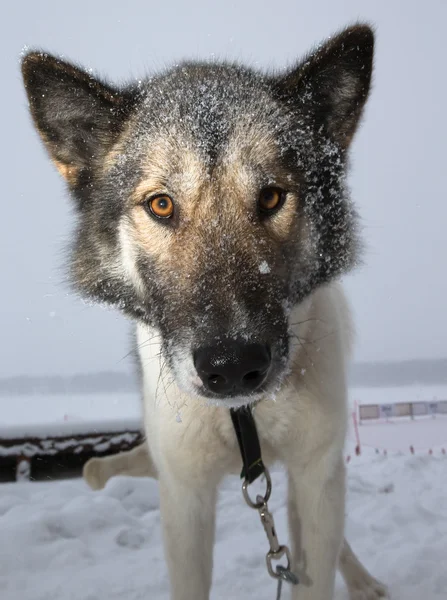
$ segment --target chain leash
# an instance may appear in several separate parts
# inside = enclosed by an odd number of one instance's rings
[[[272,488],[271,478],[268,470],[264,465],[264,474],[266,482],[266,491],[264,496],[257,495],[255,503],[250,497],[248,490],[249,480],[245,479],[242,486],[243,497],[250,508],[257,510],[269,543],[270,549],[266,556],[266,560],[267,570],[270,576],[275,579],[278,583],[276,600],[280,600],[281,596],[283,580],[295,586],[299,583],[299,579],[291,570],[291,557],[289,548],[285,545],[280,545],[276,533],[273,516],[269,510],[267,504],[271,494]],[[287,562],[286,566],[279,564],[274,568],[274,562],[282,559],[285,558]]]

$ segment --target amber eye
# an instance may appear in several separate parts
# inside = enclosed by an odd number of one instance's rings
[[[274,187],[267,187],[262,189],[259,195],[258,202],[259,209],[263,213],[271,213],[279,209],[282,205],[285,197],[285,193],[282,189]]]
[[[166,219],[172,217],[174,210],[174,204],[172,200],[169,196],[164,194],[160,194],[160,195],[149,198],[146,202],[149,209],[152,214],[156,217],[162,219]]]

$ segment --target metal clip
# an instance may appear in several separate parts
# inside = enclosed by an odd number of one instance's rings
[[[279,541],[278,540],[275,529],[274,520],[272,514],[269,512],[268,507],[265,501],[259,510],[258,508],[260,517],[270,545],[270,549],[271,553],[277,553],[280,549]],[[256,499],[257,503],[261,503],[263,499],[259,494]]]
[[[277,600],[281,598],[282,582],[285,581],[293,585],[297,585],[299,581],[298,577],[290,570],[291,564],[291,558],[289,548],[284,545],[280,545],[276,533],[273,516],[268,509],[267,503],[270,497],[272,486],[270,475],[265,467],[266,490],[265,495],[257,495],[255,503],[250,497],[248,491],[249,481],[245,480],[242,487],[244,498],[247,504],[252,508],[258,510],[260,518],[268,539],[270,549],[266,556],[267,569],[270,576],[278,581],[277,595]],[[275,570],[271,561],[277,561],[285,556],[287,560],[287,566],[277,565]]]

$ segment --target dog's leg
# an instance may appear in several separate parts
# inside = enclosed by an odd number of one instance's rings
[[[94,457],[87,461],[83,468],[83,477],[92,489],[97,490],[102,489],[110,478],[118,474],[140,477],[152,477],[157,478],[157,473],[150,456],[147,444],[142,444],[129,451],[125,451],[118,454],[100,458]]]
[[[166,479],[164,475],[160,482],[160,501],[164,538],[165,552],[167,560],[171,586],[171,600],[208,600],[210,591],[212,574],[216,495],[217,486],[210,482],[205,482],[201,485],[195,484],[187,485],[180,483],[172,478]]]
[[[339,559],[339,568],[348,588],[350,600],[378,600],[381,598],[387,598],[388,596],[386,587],[372,576],[360,562],[345,539],[342,548]]]
[[[293,566],[300,578],[300,584],[293,587],[293,600],[332,600],[338,556],[342,545],[344,526],[344,495],[345,477],[343,461],[332,473],[326,476],[326,466],[322,460],[303,471],[289,470],[289,522],[292,544]]]

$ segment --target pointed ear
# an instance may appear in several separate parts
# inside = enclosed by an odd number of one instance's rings
[[[80,181],[81,177],[90,172],[111,146],[122,128],[124,122],[132,107],[133,99],[131,92],[123,92],[101,82],[77,67],[45,53],[31,52],[22,61],[22,72],[31,112],[35,125],[59,171],[73,188]]]
[[[373,63],[374,37],[372,29],[366,25],[356,25],[341,32],[311,54],[297,67],[276,82],[276,88],[280,96],[290,104],[295,105],[309,114],[317,129],[321,128],[344,149],[348,147],[356,130],[370,87]]]

